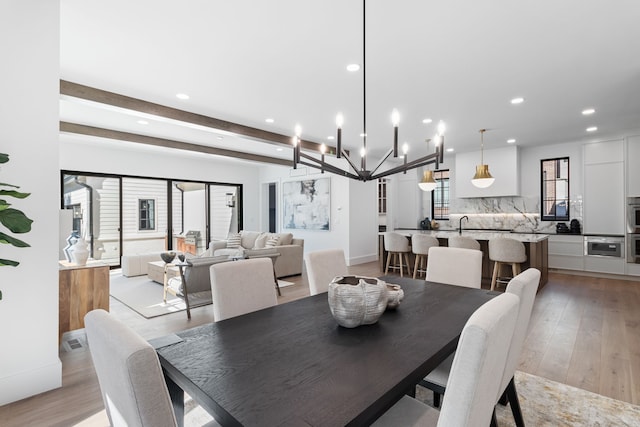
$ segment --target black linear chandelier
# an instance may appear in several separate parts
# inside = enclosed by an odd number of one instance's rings
[[[301,152],[301,127],[296,125],[295,135],[292,139],[293,149],[293,168],[296,169],[299,164],[319,169],[323,173],[327,171],[339,175],[366,182],[398,173],[405,173],[409,170],[435,163],[436,170],[443,161],[444,151],[444,133],[445,127],[442,121],[438,124],[438,132],[434,138],[435,146],[435,152],[415,160],[408,162],[406,143],[403,150],[404,164],[376,173],[392,153],[394,158],[398,158],[398,135],[399,113],[394,109],[392,114],[393,132],[393,147],[387,151],[373,169],[367,170],[367,153],[366,144],[367,140],[366,121],[366,59],[365,0],[363,0],[363,64],[362,68],[363,74],[363,145],[360,151],[361,160],[359,168],[342,148],[342,135],[343,116],[339,113],[336,119],[337,135],[336,158],[345,158],[353,171],[342,169],[325,161],[326,144],[322,144],[320,148],[320,159],[309,154]]]

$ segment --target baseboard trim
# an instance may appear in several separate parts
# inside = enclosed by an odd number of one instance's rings
[[[62,386],[62,364],[59,358],[55,362],[34,369],[9,376],[0,378],[0,406],[30,397]]]
[[[378,254],[376,253],[377,254],[372,254],[358,257],[352,258],[349,259],[349,266],[357,265],[359,264],[363,264],[376,261],[378,260]]]
[[[618,280],[633,281],[640,281],[640,276],[634,276],[617,274],[586,271],[577,270],[573,270],[554,268],[548,268],[549,273],[554,273],[572,275],[587,276],[592,277],[605,278]]]

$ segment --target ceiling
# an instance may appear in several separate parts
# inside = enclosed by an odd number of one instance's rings
[[[445,147],[461,152],[480,149],[479,128],[491,129],[484,136],[485,149],[504,147],[512,137],[521,146],[610,139],[640,132],[640,2],[632,0],[443,1],[369,0],[366,6],[366,99],[368,152],[378,156],[390,148],[393,134],[390,116],[394,107],[400,112],[399,141],[409,143],[409,160],[429,153],[424,140],[433,137],[439,119],[446,123]],[[363,71],[347,72],[347,64],[362,63],[362,4],[361,0],[190,1],[146,0],[61,0],[61,79],[139,99],[285,135],[293,135],[295,124],[301,125],[303,140],[336,145],[326,137],[335,135],[335,115],[344,114],[343,145],[357,153],[362,143],[363,115]],[[278,144],[266,144],[223,132],[61,96],[61,120],[69,122],[290,159],[290,147],[277,151]],[[525,102],[512,106],[510,99],[523,96]],[[581,111],[594,107],[595,113],[586,117]],[[178,92],[190,95],[188,100],[177,99]],[[598,126],[596,132],[586,132],[589,126]]]

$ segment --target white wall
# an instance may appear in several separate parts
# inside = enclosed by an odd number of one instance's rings
[[[540,197],[541,186],[540,177],[540,161],[544,159],[549,159],[563,157],[569,157],[570,188],[569,190],[571,200],[578,196],[582,197],[583,191],[583,157],[582,142],[570,142],[543,146],[529,147],[522,147],[520,151],[519,168],[521,188],[521,196],[526,197]]]
[[[132,143],[116,142],[76,135],[63,134],[60,138],[60,169],[150,177],[238,184],[243,184],[243,212],[245,229],[256,229],[259,225],[259,192],[258,186],[259,166],[247,166],[238,162],[228,163],[220,163],[214,156],[175,150],[168,151]],[[126,155],[122,154],[126,149]]]
[[[268,206],[266,199],[267,193],[266,184],[273,182],[277,184],[277,227],[279,231],[291,231],[295,237],[305,239],[305,252],[331,248],[340,248],[344,250],[348,263],[353,264],[375,260],[377,256],[377,211],[376,182],[365,183],[327,173],[323,175],[310,168],[302,167],[294,171],[291,167],[265,166],[261,169],[260,182],[263,188],[260,204],[265,212]],[[331,225],[329,231],[293,230],[283,230],[282,205],[282,182],[290,181],[326,177],[331,178]],[[262,211],[263,220],[259,230],[264,231],[268,230],[267,215]]]
[[[20,190],[32,194],[24,200],[6,198],[16,208],[21,210],[33,220],[32,231],[19,237],[30,244],[30,248],[17,248],[4,244],[0,245],[0,257],[20,261],[17,267],[0,267],[3,298],[0,302],[0,320],[2,339],[0,354],[0,405],[14,401],[61,386],[61,365],[58,355],[58,263],[59,185],[58,150],[59,44],[59,3],[54,1],[12,0],[3,2],[0,8],[0,48],[3,64],[0,82],[0,152],[10,154],[10,161],[0,167],[0,181],[21,186]]]

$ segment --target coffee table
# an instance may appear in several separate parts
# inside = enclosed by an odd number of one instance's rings
[[[164,273],[165,265],[164,261],[151,261],[153,262],[148,262],[147,271],[148,278],[151,280],[164,285]],[[167,269],[167,280],[171,278],[179,276],[179,272],[177,267],[173,266],[169,266]]]

